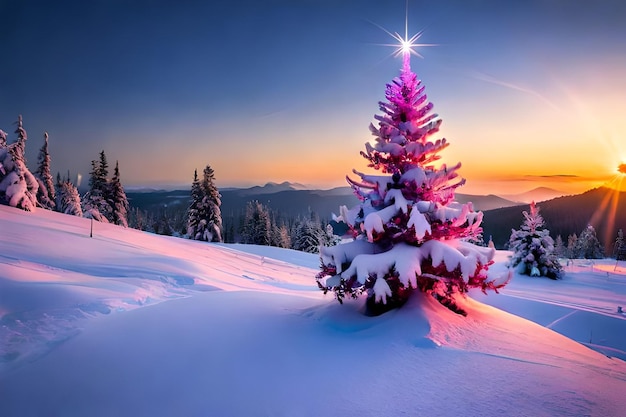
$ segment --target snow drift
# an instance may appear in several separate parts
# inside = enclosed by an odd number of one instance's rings
[[[318,256],[275,248],[238,245],[218,245],[153,235],[108,224],[97,224],[90,240],[89,220],[41,210],[33,213],[0,206],[0,413],[3,417],[53,415],[73,416],[200,415],[245,416],[470,415],[496,416],[561,415],[621,415],[626,405],[626,365],[548,328],[589,314],[595,319],[594,335],[604,328],[624,334],[626,319],[612,311],[626,293],[626,268],[609,271],[608,264],[572,266],[562,281],[537,280],[516,276],[501,295],[492,294],[485,299],[513,311],[517,316],[470,298],[461,301],[469,317],[459,316],[423,294],[415,294],[404,307],[373,318],[362,315],[364,300],[348,301],[342,306],[318,292],[314,278],[319,261]],[[593,341],[618,353],[626,350],[622,339],[607,340],[595,335]],[[507,254],[499,252],[496,266],[503,264]],[[567,328],[586,327],[586,323],[578,323]]]

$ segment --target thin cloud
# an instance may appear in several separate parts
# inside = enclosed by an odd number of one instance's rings
[[[550,100],[543,95],[536,91],[525,87],[504,81],[498,79],[490,75],[475,71],[470,74],[471,78],[472,77],[479,80],[493,84],[501,86],[533,96],[539,99],[549,106],[555,110],[559,110],[559,107]]]

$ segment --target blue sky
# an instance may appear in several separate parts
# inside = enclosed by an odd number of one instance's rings
[[[359,153],[370,138],[368,127],[383,97],[385,84],[398,74],[401,63],[384,44],[392,40],[378,27],[404,32],[405,2],[304,0],[300,1],[63,1],[23,0],[1,3],[0,49],[5,57],[0,68],[0,128],[13,135],[13,123],[21,113],[29,136],[27,147],[30,165],[34,165],[45,131],[49,132],[53,172],[88,175],[91,161],[104,149],[112,164],[118,159],[125,186],[190,184],[194,169],[212,165],[219,186],[247,185],[289,180],[326,188],[342,185],[352,169],[367,169]],[[425,59],[413,58],[412,67],[424,82],[429,98],[444,121],[441,133],[452,143],[442,154],[447,162],[463,162],[461,173],[469,182],[460,192],[500,192],[546,185],[559,189],[589,188],[610,179],[626,156],[626,125],[622,110],[626,96],[626,5],[619,0],[586,2],[559,0],[506,1],[410,1],[408,20],[411,34],[424,29],[423,42],[439,46],[419,49]]]

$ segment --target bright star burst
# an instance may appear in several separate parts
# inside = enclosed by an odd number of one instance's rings
[[[421,58],[423,58],[423,56],[413,48],[423,47],[438,46],[435,44],[426,44],[417,42],[423,34],[423,29],[411,37],[408,36],[408,0],[406,1],[405,24],[404,36],[400,35],[398,32],[392,33],[381,26],[374,23],[374,24],[390,36],[397,41],[397,43],[389,44],[381,44],[384,46],[389,46],[397,48],[393,54],[394,57],[403,56],[406,65],[408,65],[411,54]]]
[[[617,171],[620,173],[626,175],[626,163],[622,163],[618,166]]]
[[[424,58],[421,54],[413,48],[421,47],[438,46],[435,44],[431,44],[419,43],[417,42],[423,34],[423,30],[410,37],[405,33],[404,37],[396,32],[392,33],[382,27],[378,25],[376,25],[397,41],[397,43],[383,44],[381,45],[385,46],[389,46],[397,48],[396,49],[393,54],[395,57],[408,55],[412,54],[421,58]]]

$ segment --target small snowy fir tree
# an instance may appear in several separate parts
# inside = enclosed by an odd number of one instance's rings
[[[604,249],[602,245],[599,241],[596,234],[595,228],[589,224],[583,231],[578,238],[576,244],[576,250],[577,258],[592,259],[600,259],[604,258]]]
[[[0,201],[14,207],[20,208],[27,211],[34,211],[37,205],[37,196],[39,185],[35,177],[27,168],[24,153],[27,134],[22,124],[22,118],[20,114],[17,123],[17,128],[15,132],[18,136],[16,142],[10,144],[6,144],[6,133],[2,131],[0,135],[0,143],[4,144],[0,149]]]
[[[276,226],[274,221],[274,225],[272,228],[273,237],[272,235],[272,246],[283,248],[292,248],[291,237],[289,229],[285,223],[281,223],[280,226]]]
[[[543,217],[539,214],[539,210],[534,201],[530,205],[530,212],[523,211],[523,214],[525,219],[519,230],[512,230],[509,242],[509,249],[514,252],[511,261],[512,266],[516,267],[519,273],[531,276],[544,276],[553,279],[557,279],[561,277],[562,273],[562,267],[555,253],[554,241],[549,234],[549,230],[544,228],[544,222]]]
[[[269,210],[262,204],[258,200],[247,202],[245,216],[243,224],[243,229],[241,234],[243,243],[270,246],[272,241],[271,238],[272,234],[271,229],[271,224]]]
[[[112,204],[112,223],[126,227],[128,227],[128,217],[129,205],[127,197],[120,179],[119,164],[117,160],[114,171],[114,175],[109,185],[111,194]]]
[[[341,241],[341,237],[335,234],[333,227],[331,224],[326,224],[325,228],[324,229],[324,233],[322,237],[324,246],[334,246],[340,243]]]
[[[111,204],[111,194],[108,179],[108,165],[105,153],[101,150],[100,157],[100,161],[92,160],[92,168],[89,181],[90,188],[83,198],[83,209],[84,217],[91,218],[97,221],[108,223],[111,221],[112,217],[113,208]]]
[[[194,180],[192,184],[191,195],[191,203],[187,213],[187,236],[191,239],[212,242],[222,242],[221,196],[214,183],[215,178],[214,172],[208,164],[204,169],[202,180],[198,180],[197,169],[194,173]]]
[[[197,173],[197,168],[194,171],[194,176],[191,187],[191,201],[190,205],[187,210],[187,237],[191,239],[195,239],[196,231],[199,227],[200,220],[199,215],[199,211],[203,196],[201,191],[200,182]]]
[[[566,258],[568,257],[568,253],[567,249],[564,244],[563,240],[560,234],[556,237],[554,245],[555,248],[554,252],[557,257],[562,258]]]
[[[320,244],[322,243],[324,234],[319,223],[309,217],[307,218],[299,219],[294,228],[294,231],[292,239],[292,248],[296,250],[311,253],[318,253]]]
[[[80,196],[78,190],[70,180],[65,180],[61,182],[57,182],[56,203],[57,211],[66,214],[82,217],[83,215]]]
[[[487,270],[495,253],[494,249],[477,246],[467,241],[481,234],[482,213],[474,211],[471,204],[460,204],[454,200],[456,188],[464,184],[465,180],[456,178],[461,164],[436,166],[440,151],[449,146],[446,139],[433,140],[431,136],[438,131],[441,121],[431,110],[433,106],[427,99],[421,82],[411,70],[409,54],[405,53],[400,76],[387,85],[385,94],[387,101],[378,103],[383,114],[375,116],[378,126],[370,125],[370,130],[375,139],[375,144],[366,143],[362,156],[369,161],[369,167],[382,171],[382,175],[370,175],[354,171],[361,181],[347,178],[361,203],[349,210],[343,205],[336,220],[349,230],[346,237],[353,240],[330,247],[320,246],[321,271],[316,277],[319,288],[324,292],[333,291],[339,303],[347,296],[355,298],[366,291],[368,314],[378,314],[403,304],[415,288],[428,293],[452,310],[456,310],[455,294],[467,292],[470,288],[495,289],[505,284],[509,274],[500,283],[487,276]]]
[[[568,236],[568,241],[566,249],[566,253],[568,258],[571,259],[575,259],[578,257],[577,248],[577,244],[578,238],[576,234],[575,233]]]
[[[38,188],[37,199],[40,205],[44,208],[51,210],[55,210],[55,188],[50,168],[51,160],[48,148],[48,141],[49,137],[47,132],[44,132],[44,143],[40,150],[38,158],[38,167],[35,174],[39,186]]]
[[[614,248],[613,255],[616,260],[626,260],[626,243],[624,237],[623,230],[619,229],[617,233],[617,237],[614,244]]]

